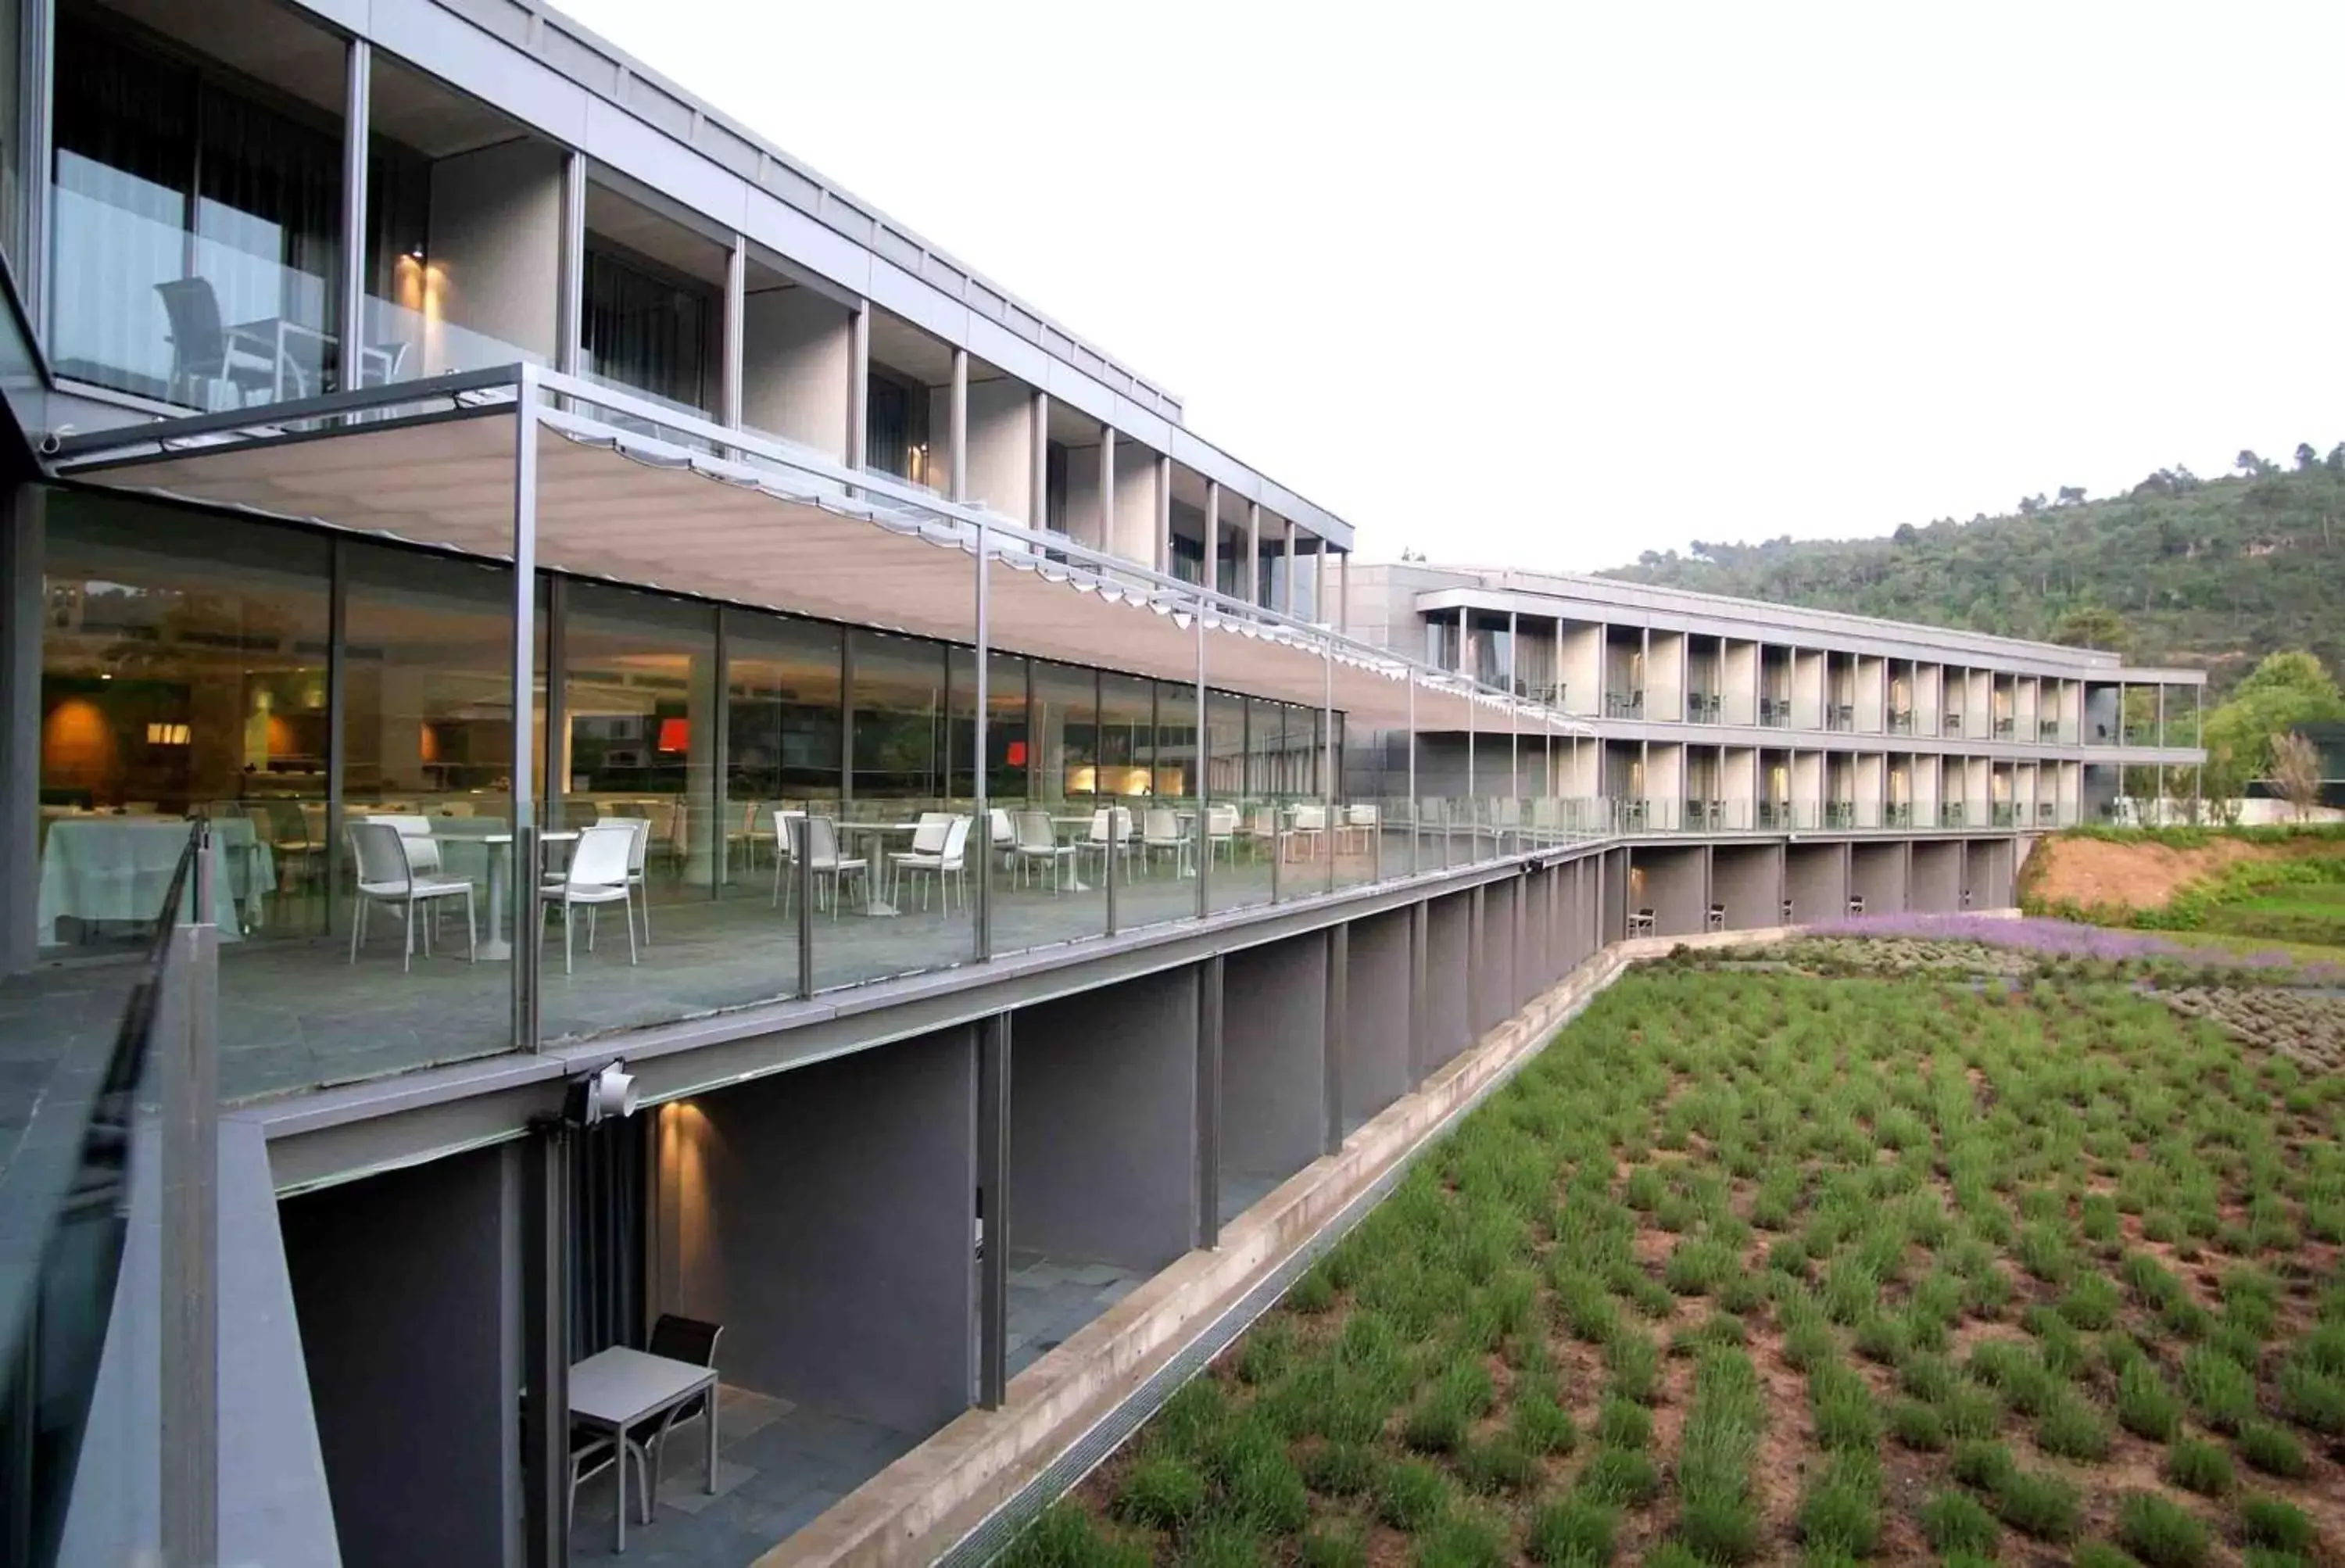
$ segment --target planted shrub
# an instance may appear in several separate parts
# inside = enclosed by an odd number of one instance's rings
[[[1111,1504],[1111,1512],[1119,1519],[1156,1529],[1174,1531],[1202,1511],[1209,1495],[1206,1479],[1187,1461],[1164,1455],[1144,1457],[1128,1472]]]
[[[2116,1537],[2131,1554],[2148,1568],[2199,1568],[2210,1552],[2211,1534],[2207,1525],[2188,1510],[2159,1494],[2134,1492],[2120,1501],[2117,1518]]]
[[[1602,1568],[1614,1555],[1619,1520],[1618,1510],[1583,1496],[1571,1496],[1546,1504],[1534,1516],[1528,1531],[1528,1548],[1532,1560],[1553,1568]]]
[[[1993,1554],[2001,1528],[1987,1509],[1967,1492],[1950,1490],[1934,1494],[1920,1509],[1917,1521],[1926,1542],[1944,1557],[1966,1553],[1984,1558]]]
[[[2035,1539],[2056,1543],[2073,1538],[2081,1516],[2081,1497],[2075,1485],[2056,1475],[2012,1468],[1997,1478],[1991,1488],[1994,1511],[2007,1525]]]
[[[2228,1454],[2219,1446],[2198,1440],[2183,1438],[2171,1444],[2166,1459],[2165,1475],[2171,1483],[2201,1495],[2218,1496],[2228,1492],[2233,1485],[2233,1470]]]
[[[2309,1462],[2298,1441],[2283,1428],[2266,1421],[2251,1421],[2240,1427],[2236,1441],[2239,1456],[2252,1470],[2281,1479],[2300,1479],[2309,1472]]]
[[[2238,1510],[2242,1531],[2248,1544],[2309,1557],[2317,1546],[2318,1532],[2311,1519],[2296,1506],[2278,1498],[2252,1496],[2242,1499]]]

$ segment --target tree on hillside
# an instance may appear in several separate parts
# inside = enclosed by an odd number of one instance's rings
[[[2086,500],[2086,492],[2083,486],[2064,486],[2058,487],[2056,504],[2064,505],[2082,504]]]
[[[2300,443],[2296,449],[2294,456],[2296,468],[2299,472],[2309,472],[2319,463],[2319,455],[2309,443]]]
[[[2223,703],[2206,716],[2204,792],[2217,799],[2238,799],[2250,780],[2273,778],[2274,738],[2307,725],[2345,719],[2345,697],[2317,657],[2300,650],[2268,655]]]
[[[2291,731],[2273,738],[2270,778],[2274,789],[2290,805],[2299,822],[2306,821],[2320,800],[2321,772],[2320,752],[2302,733]]]
[[[2114,611],[2095,604],[2085,604],[2066,612],[2055,627],[2051,641],[2064,646],[2117,651],[2127,649],[2130,641],[2130,631],[2123,618]]]
[[[2252,479],[2277,472],[2277,465],[2259,456],[2251,449],[2242,448],[2235,460],[2235,467],[2243,476]]]

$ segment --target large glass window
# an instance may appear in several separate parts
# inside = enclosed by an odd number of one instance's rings
[[[1104,673],[1100,678],[1100,740],[1096,761],[1097,792],[1132,800],[1152,795],[1154,748],[1153,684],[1142,678]]]
[[[853,796],[858,799],[935,799],[945,795],[945,663],[941,644],[858,628],[850,632],[853,691]]]
[[[990,804],[1006,808],[1022,800],[1027,793],[1030,743],[1027,721],[1027,661],[1020,656],[995,653],[990,657],[988,679],[987,784]],[[950,765],[949,794],[957,801],[974,800],[975,783],[972,756],[975,745],[974,651],[956,647],[948,650],[950,670],[952,723],[948,741]]]
[[[195,62],[166,43],[71,5],[57,19],[50,355],[59,374],[192,408],[231,408],[329,391],[340,375],[336,301],[341,222],[341,139],[337,117],[292,95],[293,80],[265,87]],[[339,102],[338,71],[321,85]],[[289,12],[279,25],[306,32]]]
[[[41,945],[62,950],[148,935],[190,816],[208,815],[220,824],[229,884],[221,916],[232,937],[301,935],[323,929],[327,728],[329,557],[322,539],[62,491],[49,503],[40,713],[40,882],[37,918]]]
[[[586,255],[584,344],[589,373],[705,414],[714,399],[708,363],[711,333],[720,303],[706,286],[600,244],[590,247]]]
[[[1098,692],[1094,671],[1037,660],[1031,666],[1032,698],[1030,723],[1035,736],[1032,799],[1089,804],[1096,789]]]

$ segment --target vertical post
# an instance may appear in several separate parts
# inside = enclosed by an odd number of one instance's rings
[[[1112,937],[1118,930],[1117,867],[1124,853],[1117,797],[1111,796],[1108,800],[1106,823],[1107,847],[1103,858],[1103,871],[1105,903],[1105,933]],[[1092,674],[1092,710],[1101,730],[1105,727],[1102,673],[1095,670]],[[1099,798],[1098,782],[1095,778],[1093,799],[1095,805]],[[1094,762],[1101,753],[1094,749]]]
[[[2162,748],[2166,743],[2166,685],[2161,681],[2156,688],[2156,741]]]
[[[564,1568],[568,1561],[569,1429],[566,1416],[548,1419],[549,1412],[566,1412],[569,1360],[567,1325],[570,1132],[556,1116],[534,1120],[524,1156],[525,1201],[523,1207],[523,1359],[525,1451],[523,1466],[526,1487],[523,1524],[528,1568]]]
[[[965,347],[953,348],[949,394],[948,437],[950,448],[948,474],[948,498],[957,503],[966,502],[968,488],[968,408],[969,356]]]
[[[21,86],[16,130],[25,187],[19,213],[0,216],[12,224],[21,220],[21,245],[14,253],[27,316],[36,336],[46,341],[49,272],[47,180],[53,157],[53,124],[55,17],[56,0],[22,0],[18,70]]]
[[[366,222],[369,171],[371,46],[367,39],[353,36],[345,46],[345,98],[343,140],[341,242],[337,321],[340,357],[334,370],[335,384],[345,391],[361,385],[364,380]],[[39,181],[42,172],[25,169],[27,178]]]
[[[548,579],[545,594],[546,610],[543,730],[546,739],[543,756],[545,774],[541,793],[540,830],[559,830],[566,827],[565,799],[569,777],[566,647],[568,578],[556,575]]]
[[[734,233],[727,259],[724,304],[722,351],[723,356],[721,423],[728,429],[740,429],[744,423],[746,330],[746,241],[744,235]]]
[[[1352,552],[1347,550],[1339,553],[1337,558],[1338,582],[1338,609],[1336,621],[1338,632],[1349,636],[1350,600],[1348,564]]]
[[[1332,625],[1335,618],[1330,612],[1329,601],[1328,564],[1329,555],[1327,540],[1323,535],[1317,538],[1315,553],[1315,590],[1312,609],[1312,619],[1319,625]]]
[[[536,819],[533,742],[535,564],[538,462],[538,382],[535,368],[525,364],[520,370],[514,409],[515,441],[513,618],[510,672],[513,725],[511,785],[513,822],[509,917],[513,938],[512,1006],[514,1048],[533,1052],[538,1046],[538,916],[540,875]]]
[[[1323,1031],[1325,1132],[1323,1153],[1337,1155],[1343,1147],[1345,1096],[1343,1057],[1348,1033],[1347,998],[1348,921],[1339,921],[1327,929],[1325,1021]]]
[[[1509,786],[1510,809],[1517,813],[1517,849],[1520,847],[1520,801],[1523,794],[1519,771],[1519,749],[1520,683],[1518,674],[1518,616],[1510,610],[1508,617],[1508,640],[1507,677],[1509,728]]]
[[[1157,458],[1154,500],[1155,569],[1165,575],[1174,575],[1171,524],[1172,464],[1170,455],[1160,453]],[[1210,573],[1211,554],[1209,535],[1206,574]]]
[[[1211,913],[1209,888],[1213,846],[1210,823],[1212,791],[1210,780],[1211,750],[1208,728],[1207,638],[1207,616],[1210,600],[1201,592],[1196,608],[1195,750],[1197,813],[1196,874],[1196,916],[1202,920]]]
[[[1323,839],[1328,848],[1325,890],[1332,892],[1335,885],[1335,847],[1338,842],[1336,811],[1338,804],[1335,786],[1337,765],[1336,739],[1333,707],[1333,652],[1331,647],[1323,647],[1323,706],[1321,713],[1321,789]]]
[[[1293,519],[1286,519],[1283,526],[1277,607],[1282,615],[1293,617],[1295,577],[1296,530]]]
[[[319,846],[324,860],[325,929],[330,934],[340,930],[348,868],[343,854],[348,747],[346,729],[348,554],[345,536],[338,532],[329,535],[330,568],[328,612],[327,706],[327,795],[325,804],[325,845]]]
[[[990,656],[990,558],[991,548],[990,529],[981,518],[976,524],[976,578],[974,589],[975,647],[973,752],[972,758],[974,820],[970,833],[978,860],[977,898],[972,921],[974,958],[980,962],[990,957],[991,881],[995,851],[992,845],[989,787]],[[956,351],[956,371],[965,373],[965,353]],[[957,440],[954,451],[955,473],[959,473],[960,446]]]
[[[1259,501],[1250,501],[1248,504],[1247,537],[1245,557],[1245,579],[1241,597],[1246,604],[1259,607],[1270,602],[1262,586],[1260,576],[1260,555],[1262,508]]]
[[[171,957],[164,1001],[169,1026],[158,1033],[162,1112],[159,1427],[159,1543],[163,1563],[208,1565],[218,1562],[218,1457],[219,1440],[217,1269],[218,1073],[218,935],[211,827],[195,828],[194,919],[169,911]]]
[[[0,723],[0,974],[33,969],[38,955],[38,801],[40,783],[40,737],[30,717],[39,713],[42,657],[46,488],[19,484],[0,504],[0,711],[25,721]]]
[[[1222,581],[1219,566],[1221,550],[1221,485],[1218,480],[1207,479],[1203,524],[1205,559],[1202,575],[1203,585],[1210,592],[1219,592]]]
[[[1219,1156],[1221,1140],[1221,1088],[1223,1033],[1223,957],[1217,953],[1203,960],[1197,967],[1197,1053],[1195,1073],[1195,1246],[1208,1250],[1218,1246],[1220,1223]]]
[[[1488,1026],[1482,1005],[1481,983],[1487,956],[1487,909],[1486,885],[1477,881],[1468,893],[1468,936],[1466,982],[1468,996],[1469,1037],[1477,1040]]]
[[[1048,434],[1050,399],[1047,393],[1038,390],[1032,395],[1030,415],[1030,489],[1027,524],[1038,532],[1049,527],[1048,487]]]
[[[560,267],[556,305],[560,319],[557,324],[555,368],[563,374],[577,374],[582,369],[582,340],[584,314],[584,217],[586,188],[586,160],[584,152],[571,151],[564,159]]]
[[[1007,1394],[1007,1285],[1010,1237],[1009,1193],[1012,1015],[1006,1012],[991,1014],[978,1022],[978,1127],[979,1200],[985,1230],[980,1264],[979,1405],[985,1410],[999,1409]]]
[[[850,368],[845,466],[860,473],[868,464],[868,396],[870,302],[858,297],[850,316]]]
[[[1110,554],[1121,554],[1115,548],[1115,463],[1116,433],[1113,427],[1101,422],[1099,452],[1099,469],[1098,535],[1095,544],[1097,548]]]
[[[724,886],[730,879],[729,850],[726,843],[730,763],[730,628],[734,612],[720,604],[712,606],[711,625],[712,637],[711,721],[707,739],[709,777],[706,799],[709,846],[708,891],[712,901],[722,897]],[[774,853],[778,857],[784,850],[781,824],[777,820]],[[566,650],[566,624],[563,634]],[[565,600],[563,622],[567,619]]]

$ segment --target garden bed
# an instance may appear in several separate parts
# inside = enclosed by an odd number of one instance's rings
[[[1266,1319],[1009,1553],[1019,1568],[1101,1563],[1387,1564],[2032,1562],[2212,1563],[2278,1568],[2345,1548],[2345,1161],[2335,1142],[2345,1081],[2226,1033],[2191,997],[2313,981],[2299,969],[2147,952],[2098,955],[2029,947],[2005,921],[1995,942],[1959,929],[1683,953],[1629,975],[1441,1145]]]

